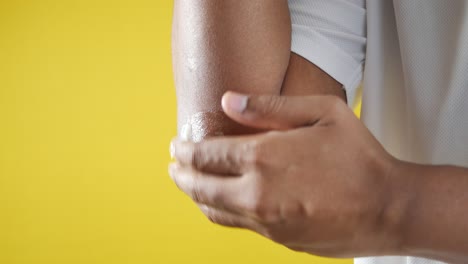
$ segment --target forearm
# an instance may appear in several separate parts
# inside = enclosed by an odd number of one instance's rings
[[[287,1],[251,0],[207,0],[203,1],[187,0],[177,0],[175,4],[173,32],[173,61],[177,92],[179,133],[181,127],[192,120],[195,140],[219,133],[228,134],[238,134],[251,133],[256,131],[238,125],[223,115],[221,111],[221,96],[228,90],[253,94],[281,94],[295,95],[329,93],[345,97],[340,84],[309,62],[290,52],[291,38],[291,26]]]
[[[397,193],[402,204],[406,204],[401,224],[402,240],[402,254],[426,257],[454,263],[468,263],[468,169],[450,166],[426,166],[400,162],[396,170],[396,179],[400,179],[401,184]]]

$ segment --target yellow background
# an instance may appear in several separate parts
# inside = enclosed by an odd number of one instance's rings
[[[249,232],[229,230],[210,224],[190,201],[176,189],[167,175],[168,143],[175,134],[175,100],[170,61],[170,24],[173,2],[162,0],[129,0],[25,1],[0,1],[0,263],[62,264],[81,263],[299,263],[352,263],[348,261],[331,261],[289,251]]]

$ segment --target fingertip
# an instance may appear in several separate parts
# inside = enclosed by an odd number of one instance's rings
[[[179,149],[181,144],[183,141],[177,137],[176,137],[171,140],[169,149],[170,153],[171,161],[176,161],[178,157],[178,149]]]
[[[170,151],[173,151],[174,158],[173,160],[179,164],[184,164],[188,165],[192,164],[193,154],[194,156],[195,147],[197,143],[194,143],[190,141],[184,141],[179,139],[175,139],[171,142],[172,146],[172,150]]]
[[[172,161],[176,160],[177,156],[177,149],[180,144],[182,141],[179,137],[174,137],[170,142],[169,150],[171,159]]]
[[[222,107],[225,112],[229,112],[242,113],[246,110],[249,97],[246,95],[229,91],[223,95],[222,100]]]

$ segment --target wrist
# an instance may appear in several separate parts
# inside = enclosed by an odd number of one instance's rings
[[[466,263],[466,255],[460,254],[453,254],[453,252],[466,252],[462,242],[466,240],[463,228],[464,224],[458,224],[459,219],[466,219],[464,207],[454,207],[454,200],[463,199],[466,189],[466,180],[462,180],[466,175],[464,169],[450,166],[443,166],[423,165],[400,161],[396,161],[391,173],[392,185],[391,206],[388,206],[386,215],[394,215],[394,231],[397,242],[392,254],[396,255],[413,256],[431,258],[452,263]]]
[[[383,232],[383,236],[381,238],[387,247],[386,255],[408,255],[409,252],[407,243],[408,239],[408,227],[411,210],[415,194],[415,175],[410,174],[411,167],[415,165],[392,157],[389,162],[386,172],[384,176],[385,180],[385,184],[384,188],[386,196],[382,210],[381,223]]]

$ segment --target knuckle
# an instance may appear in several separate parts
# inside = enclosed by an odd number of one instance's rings
[[[255,104],[253,110],[264,116],[268,116],[278,112],[283,108],[284,104],[285,103],[284,98],[277,96],[263,96],[258,98],[258,104]]]
[[[204,158],[202,154],[202,148],[200,144],[195,144],[193,150],[191,154],[191,163],[192,167],[198,170],[199,170],[203,169],[204,163]]]
[[[287,206],[284,206],[283,211],[283,215],[287,218],[294,218],[292,219],[298,218],[302,218],[307,217],[308,213],[307,215],[306,206],[301,202],[290,202],[292,203],[288,203]]]
[[[200,202],[201,203],[205,202],[205,201],[202,196],[202,192],[201,192],[199,183],[198,182],[198,177],[194,177],[193,181],[193,185],[191,194],[191,198],[196,202]]]
[[[246,156],[247,162],[253,165],[258,166],[263,166],[268,160],[268,156],[267,143],[262,140],[256,140],[245,146],[249,149],[248,150],[244,152],[249,154],[247,155]]]

